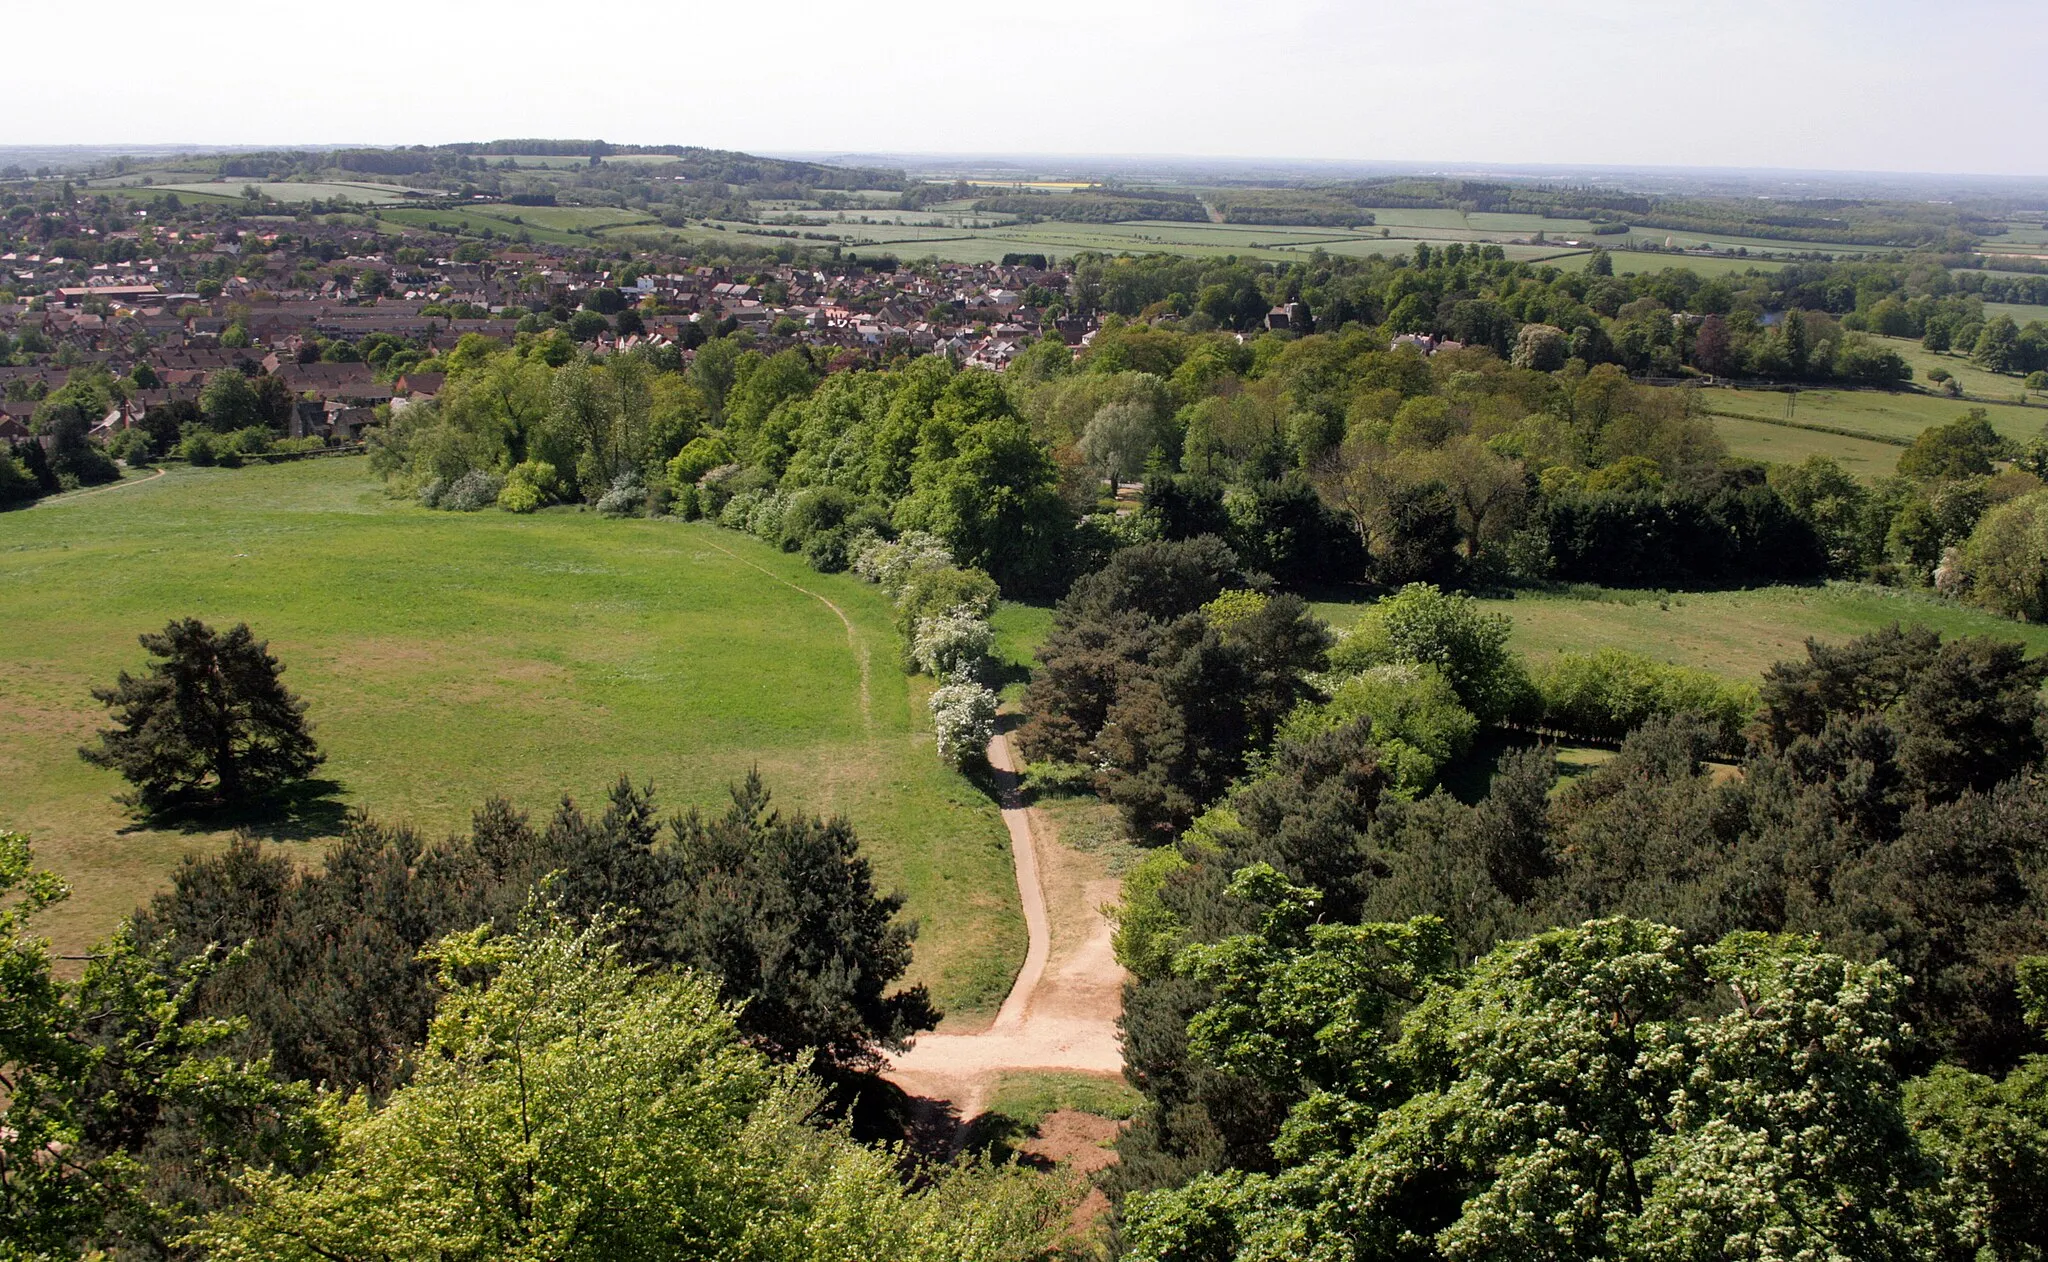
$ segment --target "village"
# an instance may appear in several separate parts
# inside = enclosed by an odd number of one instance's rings
[[[87,217],[58,231],[94,241],[101,256],[128,255],[128,261],[86,264],[9,237],[0,261],[1,351],[0,440],[25,440],[38,402],[84,366],[136,383],[92,431],[103,442],[170,401],[196,401],[211,375],[226,370],[277,378],[294,400],[288,436],[354,443],[368,424],[438,393],[443,374],[406,370],[479,335],[510,345],[520,336],[562,329],[597,356],[642,347],[674,347],[685,365],[711,336],[742,334],[765,349],[810,346],[831,372],[939,353],[964,366],[1001,371],[1028,341],[1052,333],[1077,346],[1092,336],[1094,320],[1065,313],[1069,275],[1039,259],[971,265],[848,259],[830,266],[776,260],[703,266],[690,259],[520,244],[491,249],[476,241],[429,235],[392,236],[305,220],[285,228],[239,221],[98,231]]]

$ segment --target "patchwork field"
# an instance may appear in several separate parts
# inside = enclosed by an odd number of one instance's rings
[[[704,524],[611,520],[563,508],[528,517],[440,514],[388,498],[359,458],[230,471],[179,469],[159,479],[0,516],[0,589],[8,670],[0,675],[0,826],[30,831],[42,860],[73,884],[74,896],[45,921],[60,949],[76,953],[157,888],[182,854],[223,844],[226,833],[137,828],[111,798],[122,783],[75,756],[105,719],[88,690],[145,663],[134,636],[187,614],[222,626],[246,619],[287,667],[287,682],[307,700],[336,790],[328,804],[258,830],[312,855],[347,807],[417,824],[429,836],[465,826],[473,806],[494,793],[543,818],[565,791],[593,806],[621,772],[656,785],[664,810],[720,806],[725,785],[757,765],[785,808],[845,813],[855,824],[886,888],[901,888],[922,928],[914,972],[957,1017],[987,1016],[1002,999],[1025,947],[1006,836],[994,804],[934,757],[924,705],[927,686],[900,673],[885,596],[852,577],[815,575],[798,559]]]

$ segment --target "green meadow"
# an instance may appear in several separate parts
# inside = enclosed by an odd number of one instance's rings
[[[105,720],[89,689],[146,663],[135,636],[184,615],[224,626],[247,620],[287,667],[286,680],[308,702],[333,788],[327,801],[252,826],[311,861],[349,807],[435,835],[465,827],[473,807],[494,793],[543,819],[566,792],[595,810],[621,773],[655,786],[664,809],[720,808],[726,784],[757,767],[785,809],[844,814],[855,824],[884,888],[900,888],[922,928],[912,980],[927,982],[947,1011],[968,1021],[993,1013],[1025,949],[1005,830],[989,798],[935,758],[924,704],[929,685],[901,674],[886,597],[855,578],[815,574],[799,559],[705,524],[604,518],[566,508],[528,516],[438,513],[388,498],[361,458],[340,458],[237,470],[194,469],[0,516],[0,586],[9,668],[0,678],[0,826],[29,831],[42,861],[72,883],[74,896],[42,922],[61,950],[76,953],[160,887],[180,856],[224,844],[224,829],[139,827],[112,798],[124,785],[75,754]]]
[[[1520,593],[1510,598],[1481,600],[1486,609],[1508,615],[1514,625],[1510,646],[1535,662],[1565,651],[1587,653],[1607,647],[1642,653],[1660,660],[1706,669],[1731,679],[1752,681],[1776,661],[1803,657],[1806,638],[1838,643],[1896,623],[1929,625],[1946,636],[1970,634],[2024,642],[2035,656],[2048,651],[2048,627],[2019,623],[1919,592],[1840,582],[1819,585],[1689,593],[1644,592],[1589,588],[1560,593]],[[1368,605],[1363,602],[1318,603],[1316,611],[1334,626],[1349,627]]]

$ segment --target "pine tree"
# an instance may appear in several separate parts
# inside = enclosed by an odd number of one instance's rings
[[[139,641],[156,659],[142,678],[123,672],[113,688],[94,689],[93,697],[114,711],[117,727],[101,732],[99,745],[80,748],[81,757],[94,765],[119,771],[136,789],[119,799],[148,815],[187,805],[241,805],[306,777],[323,761],[303,716],[306,706],[281,683],[282,666],[243,623],[223,635],[190,618],[170,622],[161,634],[143,634]]]

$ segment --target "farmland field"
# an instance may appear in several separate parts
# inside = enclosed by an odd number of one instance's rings
[[[532,241],[553,244],[577,244],[584,240],[567,232],[531,224],[520,224],[480,208],[455,210],[411,209],[385,210],[376,212],[376,218],[386,223],[423,228],[433,224],[466,232],[477,232],[486,228],[496,233],[515,238],[523,230]],[[522,207],[516,211],[535,209]]]
[[[1985,302],[1984,307],[1987,318],[1995,318],[2002,315],[2009,317],[2022,326],[2033,321],[2048,321],[2048,306],[2033,304],[2005,303]]]
[[[1764,390],[1715,389],[1702,392],[1699,403],[1714,413],[1839,428],[1882,439],[1911,440],[1927,428],[1957,420],[1974,407],[1981,407],[1998,433],[2022,441],[2039,436],[2048,417],[2048,409],[1957,400],[1913,391],[1835,390],[1803,390],[1794,394]],[[1787,400],[1793,401],[1788,415]]]
[[[345,199],[368,204],[385,204],[406,201],[425,194],[397,185],[363,182],[250,182],[230,179],[226,181],[183,184],[157,184],[152,188],[178,192],[181,196],[195,193],[239,199],[243,189],[251,183],[262,195],[282,202]]]
[[[1995,373],[1977,366],[1966,355],[1941,353],[1927,350],[1916,339],[1877,337],[1876,341],[1896,351],[1913,367],[1916,381],[1925,381],[1927,371],[1937,367],[1946,369],[1959,382],[1966,393],[2001,400],[2013,399],[2023,391],[2023,378]],[[2035,318],[2048,317],[2048,308],[2017,308],[2042,313]],[[2040,399],[2043,395],[2036,393],[2033,397]],[[1986,304],[1988,313],[1992,304]]]
[[[1591,596],[1534,594],[1481,601],[1489,611],[1507,614],[1515,625],[1510,646],[1535,661],[1564,651],[1589,652],[1608,647],[1643,653],[1661,660],[1708,669],[1731,679],[1753,681],[1773,662],[1803,656],[1806,637],[1837,643],[1895,623],[1925,623],[1947,636],[1971,634],[2024,642],[2032,654],[2048,653],[2048,627],[2018,623],[1921,593],[1833,581],[1823,586],[1676,594],[1589,590]],[[1367,606],[1353,603],[1321,603],[1316,611],[1335,626],[1348,627]]]
[[[342,458],[235,471],[179,469],[161,479],[0,516],[0,577],[10,669],[0,676],[0,826],[30,831],[41,859],[74,885],[74,897],[44,920],[61,950],[76,952],[159,887],[181,854],[220,846],[225,833],[137,828],[111,798],[121,782],[75,756],[105,719],[88,690],[145,661],[134,636],[188,614],[221,626],[247,619],[287,667],[287,682],[307,700],[336,790],[334,807],[262,830],[290,847],[331,834],[343,804],[436,835],[465,826],[472,808],[494,793],[543,818],[565,791],[592,806],[622,772],[655,785],[664,811],[719,806],[725,784],[757,765],[783,807],[845,813],[856,826],[884,888],[901,888],[922,928],[914,972],[957,1017],[986,1016],[1003,997],[1024,947],[1006,834],[992,802],[935,758],[923,705],[928,686],[899,672],[888,603],[879,590],[846,576],[817,576],[797,559],[706,524],[611,520],[563,508],[533,516],[440,514],[387,498],[361,459]]]
[[[1719,415],[1710,418],[1715,430],[1734,457],[1778,463],[1799,463],[1816,454],[1831,458],[1856,477],[1873,478],[1892,474],[1903,448],[1882,442],[1767,421]]]

